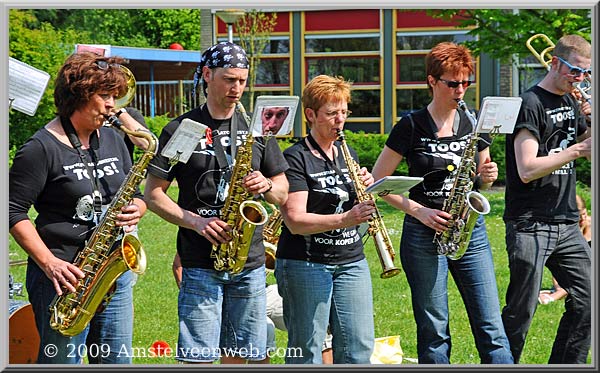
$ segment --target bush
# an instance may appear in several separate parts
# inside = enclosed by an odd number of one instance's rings
[[[387,135],[347,131],[345,134],[348,145],[354,149],[358,154],[361,166],[366,168],[371,171],[387,140]],[[494,185],[505,185],[505,169],[506,165],[505,158],[505,148],[506,136],[502,135],[495,137],[490,147],[490,152],[492,160],[498,164],[498,178]],[[579,158],[576,162],[578,183],[587,187],[591,186],[591,162],[583,158]],[[282,151],[297,142],[301,138],[283,138],[277,140]],[[403,160],[393,174],[407,176],[408,174],[408,166]]]

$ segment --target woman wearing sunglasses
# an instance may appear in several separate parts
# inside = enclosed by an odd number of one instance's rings
[[[442,210],[444,202],[450,195],[455,176],[452,172],[460,163],[462,153],[473,130],[471,122],[462,110],[457,110],[457,100],[462,100],[470,83],[469,77],[474,73],[473,57],[465,47],[445,41],[435,46],[426,57],[426,80],[433,98],[427,106],[404,117],[394,126],[373,169],[373,177],[377,180],[394,172],[401,161],[406,158],[409,168],[409,175],[423,177],[424,181],[411,189],[408,197],[401,195],[390,195],[383,198],[393,206],[405,212],[400,248],[401,262],[411,289],[413,311],[416,322],[418,358],[420,364],[450,364],[452,342],[449,329],[448,274],[452,275],[464,302],[469,320],[481,363],[488,364],[512,364],[513,360],[501,318],[492,254],[482,214],[474,226],[468,248],[462,258],[455,260],[439,254],[433,241],[436,231],[446,231],[450,214]],[[474,179],[475,189],[488,188],[496,180],[498,173],[497,165],[490,160],[489,143],[480,139],[476,150],[477,175]]]
[[[116,114],[126,128],[133,131],[144,127],[128,114],[116,112],[115,99],[127,92],[127,79],[117,64],[123,60],[115,57],[107,58],[91,53],[70,55],[60,70],[55,83],[54,98],[58,115],[34,134],[16,153],[9,175],[9,232],[29,256],[26,277],[26,285],[40,339],[40,347],[36,363],[42,364],[80,364],[87,352],[88,363],[103,364],[127,364],[132,362],[133,303],[132,287],[135,282],[135,274],[128,270],[118,278],[110,302],[100,305],[89,325],[80,333],[72,337],[66,336],[51,328],[49,306],[56,294],[75,291],[75,285],[87,275],[73,263],[79,251],[83,248],[114,198],[133,164],[121,134],[111,128],[103,126],[107,115]],[[121,209],[121,213],[116,215],[114,224],[131,233],[147,209],[138,189],[130,203]],[[33,223],[28,214],[32,205],[38,214]]]

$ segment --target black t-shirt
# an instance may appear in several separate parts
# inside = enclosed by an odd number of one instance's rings
[[[206,218],[219,217],[229,190],[230,169],[225,165],[221,168],[218,162],[213,144],[218,141],[222,145],[228,160],[231,161],[230,120],[216,121],[212,119],[206,105],[202,106],[184,114],[167,124],[162,131],[159,140],[161,147],[165,146],[183,119],[187,118],[209,126],[187,163],[177,163],[169,171],[168,159],[159,155],[152,160],[147,172],[157,177],[171,181],[176,179],[179,189],[177,203],[181,208],[194,212]],[[214,259],[209,257],[213,246],[207,239],[190,229],[179,227],[177,238],[177,249],[184,267],[214,269]],[[259,171],[266,177],[271,177],[287,171],[288,166],[274,137],[266,141],[261,137],[257,137],[252,147],[252,168]],[[255,231],[245,269],[257,268],[264,263],[264,246],[262,242],[262,226],[258,226]],[[242,146],[248,134],[248,128],[242,115],[236,112],[234,120],[237,124],[237,147]]]
[[[286,172],[290,192],[307,191],[308,197],[306,211],[310,213],[321,214],[331,214],[340,213],[350,210],[356,202],[356,193],[351,180],[338,143],[335,144],[339,151],[336,162],[345,179],[342,179],[330,163],[313,155],[303,139],[283,152],[288,162],[290,167]],[[283,224],[276,254],[277,258],[293,259],[335,265],[351,263],[364,258],[363,245],[358,230],[358,226],[346,228],[304,236],[292,234],[287,227]],[[358,158],[354,150],[350,149],[352,157],[358,162]]]
[[[63,260],[72,262],[78,250],[84,247],[95,227],[92,200],[93,185],[77,150],[61,142],[44,127],[35,133],[19,150],[15,156],[9,175],[9,227],[28,218],[28,211],[33,204],[38,214],[34,224],[42,239],[55,256]],[[131,166],[131,160],[120,134],[114,128],[100,127],[99,147],[96,151],[99,188],[102,197],[103,211],[109,205],[125,179]],[[93,168],[91,154],[89,150],[83,150],[91,170]],[[144,198],[138,189],[134,196],[140,198]]]
[[[513,134],[506,137],[506,184],[504,220],[533,220],[553,223],[576,222],[580,219],[576,203],[576,178],[575,161],[571,161],[548,175],[525,184],[521,181],[517,169],[514,150],[514,136],[519,130],[524,128],[530,131],[539,143],[538,157],[559,152],[576,143],[576,138],[587,129],[584,118],[580,115],[577,103],[569,94],[563,95],[557,95],[547,91],[536,85],[522,94],[523,101]]]
[[[463,151],[468,144],[473,126],[463,111],[457,110],[459,117],[458,125],[452,136],[438,138],[436,126],[427,109],[423,108],[411,114],[414,124],[408,116],[403,117],[392,129],[385,145],[404,157],[409,167],[409,176],[420,177],[424,178],[423,182],[416,185],[409,191],[409,198],[429,208],[442,209],[444,201],[449,197],[454,181],[453,170],[459,167]],[[489,146],[489,136],[481,133],[475,154],[475,162],[479,162],[478,152],[483,150]]]

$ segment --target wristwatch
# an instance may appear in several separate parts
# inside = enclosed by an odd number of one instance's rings
[[[270,178],[266,178],[269,188],[268,186],[268,189],[263,193],[267,193],[271,191],[273,186],[272,180]]]

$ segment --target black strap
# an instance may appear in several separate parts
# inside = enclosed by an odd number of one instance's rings
[[[92,187],[93,205],[96,218],[98,219],[102,212],[102,197],[98,186],[99,184],[97,168],[97,156],[95,151],[99,148],[99,141],[97,131],[93,131],[90,137],[90,154],[92,159],[93,169],[89,166],[86,155],[83,151],[81,142],[69,118],[65,117],[61,117],[60,120],[64,130],[71,144],[78,152],[81,160],[88,173]]]
[[[213,139],[213,146],[219,167],[221,170],[228,169],[232,166],[233,159],[235,158],[237,151],[237,120],[235,112],[230,119],[230,140],[231,162],[227,159],[226,155],[225,150],[218,139]],[[203,107],[202,109],[207,111],[208,117],[214,122],[214,127],[218,127],[212,118],[205,103]]]
[[[346,182],[346,178],[345,176],[339,167],[337,158],[334,151],[334,160],[329,159],[329,158],[309,132],[307,138],[312,147],[316,149],[326,162],[326,163],[330,165],[338,175],[343,184],[347,187],[349,192],[355,191],[353,185]],[[334,145],[335,147],[335,142]]]

